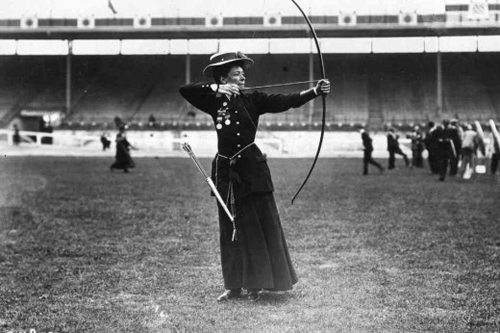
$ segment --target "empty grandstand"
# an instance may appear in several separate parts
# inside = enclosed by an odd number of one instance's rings
[[[56,0],[45,0],[28,9],[13,0],[0,17],[0,126],[8,129],[15,120],[25,129],[34,129],[27,118],[59,114],[52,125],[61,128],[112,128],[116,117],[140,129],[148,126],[159,129],[192,128],[211,128],[211,119],[185,103],[178,93],[178,87],[189,81],[209,80],[200,75],[209,55],[217,51],[240,50],[252,56],[258,65],[247,73],[249,86],[319,79],[319,66],[310,34],[303,19],[290,3],[259,0],[251,9],[241,11],[242,3],[234,1],[223,7],[214,7],[203,1],[190,2],[189,9],[185,1],[145,1],[141,7],[134,1],[116,0],[112,11],[105,0],[74,4]],[[327,76],[332,82],[333,90],[328,99],[327,129],[348,129],[357,124],[368,124],[381,129],[390,125],[405,126],[445,118],[456,118],[466,121],[500,119],[500,82],[495,72],[500,55],[500,5],[492,1],[451,0],[406,2],[387,0],[375,3],[364,1],[317,1],[301,1],[308,10],[321,42]],[[319,101],[283,115],[266,115],[261,125],[272,128],[316,128],[321,119],[321,105]],[[306,87],[273,88],[267,92],[285,93]]]

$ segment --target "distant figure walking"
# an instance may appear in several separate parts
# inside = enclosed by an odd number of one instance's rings
[[[371,164],[375,166],[379,169],[380,173],[384,171],[384,168],[377,162],[373,159],[372,154],[373,150],[374,150],[372,142],[372,138],[370,136],[368,132],[368,128],[366,127],[361,127],[360,130],[362,140],[364,148],[363,169],[363,175],[367,175],[368,173],[368,165]]]
[[[110,148],[111,141],[107,138],[106,133],[103,133],[100,138],[101,144],[102,142],[103,151]]]
[[[389,132],[387,136],[387,141],[388,145],[387,149],[389,153],[388,169],[390,170],[395,168],[395,160],[396,160],[395,156],[396,154],[400,155],[404,158],[405,164],[408,168],[409,164],[409,160],[407,156],[401,149],[398,141],[400,136],[394,133],[395,132],[394,128],[390,128]]]
[[[17,124],[14,124],[13,127],[13,133],[14,131],[13,138],[13,142],[15,146],[18,146],[20,143],[21,142],[21,138],[19,128]]]
[[[132,158],[130,154],[130,150],[132,149],[136,150],[137,148],[131,145],[128,141],[126,137],[125,131],[126,129],[125,125],[120,125],[119,132],[116,137],[116,156],[115,161],[110,167],[111,172],[115,169],[123,170],[126,173],[130,172],[128,170],[135,167],[135,163]]]

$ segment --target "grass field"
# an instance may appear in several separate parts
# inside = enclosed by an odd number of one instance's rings
[[[218,228],[214,200],[201,176],[188,158],[136,159],[138,168],[127,174],[109,171],[110,159],[98,158],[2,157],[0,161],[0,332],[19,332],[33,330],[37,332],[431,332],[500,332],[500,181],[486,174],[469,181],[454,178],[440,183],[425,170],[400,169],[380,175],[361,176],[361,159],[321,159],[306,187],[293,206],[289,201],[308,170],[311,160],[274,159],[269,162],[274,178],[277,200],[289,246],[300,280],[293,291],[279,294],[264,293],[260,302],[250,303],[243,299],[220,304],[214,300],[223,290],[219,259]],[[210,160],[202,159],[208,169]]]

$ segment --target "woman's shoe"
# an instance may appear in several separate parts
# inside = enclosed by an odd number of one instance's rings
[[[231,289],[227,290],[221,295],[217,298],[218,303],[219,302],[226,301],[232,299],[239,298],[241,294],[241,288],[236,288],[238,289]]]
[[[259,300],[260,299],[259,290],[255,289],[249,289],[247,292],[247,297],[249,301],[255,302]]]

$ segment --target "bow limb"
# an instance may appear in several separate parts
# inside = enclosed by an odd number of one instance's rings
[[[325,129],[326,115],[326,96],[322,93],[322,121],[321,132],[319,141],[316,153],[311,167],[307,175],[302,184],[293,197],[291,201],[292,205],[299,194],[307,182],[312,173],[318,159],[321,149],[323,141]],[[325,80],[326,76],[323,58],[319,44],[318,38],[316,33],[309,18],[295,0],[291,0],[296,6],[299,10],[303,16],[309,27],[314,39],[321,68],[321,78]]]

